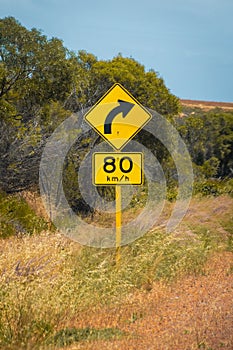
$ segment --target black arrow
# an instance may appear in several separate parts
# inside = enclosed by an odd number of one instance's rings
[[[111,110],[107,116],[105,121],[104,128],[104,134],[111,134],[112,132],[112,122],[115,117],[120,113],[122,113],[122,117],[125,118],[126,116],[133,107],[135,105],[127,101],[119,100],[118,99],[119,105]]]

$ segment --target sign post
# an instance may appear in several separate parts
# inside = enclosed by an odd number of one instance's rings
[[[115,193],[116,211],[116,233],[116,265],[119,265],[121,254],[121,185],[116,185],[115,188]]]
[[[152,116],[124,87],[117,83],[113,85],[99,101],[89,110],[85,116],[86,122],[114,148],[116,152],[108,153],[94,153],[92,160],[92,169],[93,185],[98,186],[115,185],[115,201],[116,205],[115,209],[116,241],[116,264],[118,265],[120,261],[121,235],[121,186],[126,185],[139,185],[143,184],[143,154],[134,152],[126,153],[121,151],[130,140],[142,129],[144,125],[148,123]]]

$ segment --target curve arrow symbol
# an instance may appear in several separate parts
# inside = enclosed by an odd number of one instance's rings
[[[120,113],[122,113],[122,117],[125,118],[126,116],[134,106],[135,105],[127,101],[119,100],[118,99],[119,105],[111,110],[108,114],[105,121],[104,126],[104,134],[112,134],[112,122],[115,117]]]

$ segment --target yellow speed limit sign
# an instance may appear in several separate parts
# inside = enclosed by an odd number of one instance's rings
[[[132,153],[117,153],[94,153],[92,161],[93,161],[93,185],[140,185],[143,183],[143,176],[142,172],[143,166],[143,154],[131,152]]]

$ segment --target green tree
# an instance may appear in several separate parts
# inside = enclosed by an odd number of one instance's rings
[[[39,161],[44,142],[53,129],[66,117],[67,113],[62,106],[71,88],[72,74],[68,51],[63,46],[62,41],[55,38],[49,40],[36,29],[28,30],[12,17],[0,18],[0,130],[1,134],[0,147],[1,152],[0,171],[1,186],[8,191],[12,191],[24,189],[38,181],[38,171]]]
[[[28,30],[12,17],[7,17],[0,20],[0,87],[1,109],[7,112],[6,107],[8,105],[15,109],[15,116],[20,115],[25,120],[34,118],[39,112],[41,107],[50,100],[57,101],[64,101],[70,89],[71,83],[71,71],[69,61],[67,58],[68,52],[63,46],[62,41],[56,38],[49,40],[36,29]],[[1,117],[8,117],[9,115],[5,114]]]
[[[222,177],[232,176],[233,172],[233,113],[220,110],[214,110],[209,112],[198,111],[196,112],[192,112],[186,117],[180,118],[176,118],[176,125],[179,131],[186,142],[188,148],[193,161],[197,166],[202,167],[202,173],[207,177]]]
[[[81,50],[77,53],[69,52],[63,45],[62,41],[56,38],[49,39],[35,28],[28,30],[12,17],[0,18],[0,131],[2,136],[0,143],[1,152],[0,173],[1,185],[7,191],[18,191],[38,182],[38,169],[41,153],[47,138],[60,123],[69,115],[70,111],[76,112],[92,106],[115,82],[119,82],[127,89],[145,106],[151,108],[168,117],[178,113],[179,109],[178,99],[172,95],[165,85],[163,79],[153,70],[147,72],[144,66],[132,58],[126,58],[119,55],[108,61],[99,60],[92,54]],[[81,139],[76,151],[81,154],[86,152],[90,146],[99,141],[93,131]],[[158,151],[161,147],[158,142],[156,146],[154,141],[141,133],[141,138],[161,155],[167,153]],[[78,165],[75,159],[75,170]]]
[[[79,51],[78,55],[72,60],[75,73],[74,77],[73,90],[68,101],[67,106],[72,107],[74,111],[82,110],[95,104],[100,97],[115,83],[120,83],[142,104],[146,107],[153,109],[166,116],[177,114],[179,110],[179,101],[168,89],[165,85],[163,79],[153,70],[146,72],[144,66],[132,58],[123,57],[119,55],[108,61],[98,61],[95,56],[84,51]]]

